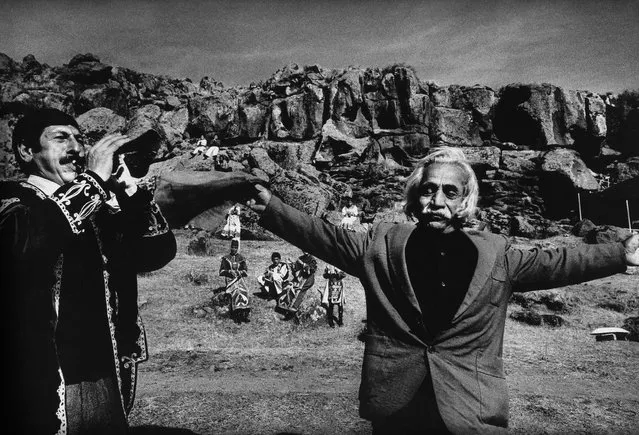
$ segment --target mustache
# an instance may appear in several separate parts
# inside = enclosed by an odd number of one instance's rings
[[[61,165],[62,164],[67,164],[72,163],[77,166],[81,167],[85,167],[86,160],[85,158],[75,154],[68,154],[60,160]]]

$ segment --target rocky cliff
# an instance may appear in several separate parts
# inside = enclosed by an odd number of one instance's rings
[[[612,200],[601,193],[606,187],[639,178],[639,91],[629,91],[616,95],[564,89],[550,84],[512,84],[496,90],[483,86],[441,86],[421,80],[410,66],[399,64],[382,68],[330,70],[317,66],[288,65],[265,81],[231,89],[205,76],[197,85],[189,80],[141,73],[125,68],[107,65],[91,54],[78,55],[62,66],[51,67],[28,55],[20,63],[0,53],[0,177],[18,177],[11,150],[11,127],[21,114],[33,107],[55,107],[76,116],[90,142],[110,131],[122,130],[133,136],[151,128],[162,135],[161,157],[153,170],[213,170],[211,163],[189,154],[202,134],[210,140],[217,136],[233,170],[243,170],[270,181],[273,190],[290,203],[309,212],[335,219],[342,197],[352,194],[369,219],[401,219],[402,184],[415,162],[433,146],[445,144],[464,148],[481,180],[480,220],[497,232],[535,237],[558,234],[577,219],[578,192],[599,222],[627,226],[624,202],[628,198],[633,219],[639,220],[639,199],[635,188],[619,189]],[[600,211],[606,202],[620,210],[607,214]]]

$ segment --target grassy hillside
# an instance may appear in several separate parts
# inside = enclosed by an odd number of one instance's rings
[[[184,254],[191,233],[178,231],[179,254],[166,268],[140,277],[140,303],[150,349],[150,361],[141,366],[136,406],[131,416],[134,433],[268,433],[330,434],[335,433],[370,433],[370,424],[357,416],[357,398],[363,343],[356,338],[363,331],[366,314],[363,290],[357,279],[349,276],[346,281],[345,327],[331,329],[324,319],[316,289],[325,284],[321,275],[304,302],[301,322],[285,321],[273,310],[274,302],[252,297],[251,323],[236,325],[228,316],[226,307],[211,302],[215,289],[223,285],[218,273],[221,256],[229,251],[229,241],[214,240],[214,257],[197,257]],[[639,342],[596,342],[588,333],[598,326],[621,326],[625,318],[636,314],[639,303],[639,272],[631,269],[626,273],[588,283],[563,288],[558,293],[567,304],[569,312],[560,314],[567,323],[563,327],[531,326],[508,319],[505,337],[504,358],[511,400],[511,433],[540,433],[637,433],[639,429]],[[277,250],[285,257],[296,258],[302,252],[283,241],[243,241],[240,251],[248,260],[250,289],[258,291],[256,278],[270,262],[270,253]],[[600,307],[602,302],[613,300],[626,311],[620,312]],[[575,239],[564,238],[543,242],[547,244],[578,243]],[[509,311],[521,310],[519,305],[511,304]],[[319,261],[320,275],[326,263]]]

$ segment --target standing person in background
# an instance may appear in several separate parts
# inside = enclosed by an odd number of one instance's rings
[[[285,317],[287,320],[297,316],[298,311],[308,291],[314,284],[314,277],[317,267],[317,261],[312,255],[305,251],[304,251],[302,255],[296,260],[292,267],[293,279],[293,296],[291,299],[290,305],[286,307],[287,313]]]
[[[475,214],[479,191],[477,179],[462,151],[456,148],[443,147],[434,150],[419,162],[407,181],[405,213],[418,224],[378,223],[366,233],[346,231],[319,218],[310,216],[285,204],[262,186],[257,185],[255,197],[246,204],[261,215],[260,225],[302,249],[360,279],[366,296],[368,334],[366,338],[360,390],[360,416],[372,420],[373,434],[418,433],[506,433],[508,422],[508,393],[502,361],[504,332],[508,302],[513,292],[546,289],[600,278],[625,271],[628,265],[639,265],[639,235],[632,235],[623,242],[552,249],[520,249],[512,247],[507,237],[486,232],[463,229],[464,223]]]
[[[342,212],[343,217],[341,221],[341,227],[346,230],[350,231],[354,231],[354,226],[359,214],[358,208],[353,202],[351,195],[346,198],[346,205],[342,209],[341,214]]]
[[[148,190],[138,186],[121,159],[115,175],[113,165],[114,153],[130,139],[121,134],[109,134],[90,147],[84,146],[78,125],[73,117],[55,109],[39,109],[25,116],[16,123],[13,133],[13,148],[18,165],[28,177],[25,181],[0,183],[0,245],[3,263],[1,280],[8,311],[3,317],[5,388],[5,425],[20,433],[122,434],[127,432],[127,415],[134,403],[137,364],[147,359],[146,338],[137,307],[137,273],[160,269],[176,255],[176,241]]]
[[[241,230],[240,216],[241,212],[241,206],[236,203],[227,212],[227,216],[226,223],[221,233],[222,237],[229,238],[240,238]]]
[[[229,310],[231,318],[237,323],[250,322],[249,316],[250,312],[249,297],[249,293],[244,279],[247,275],[247,266],[246,261],[243,256],[239,253],[239,239],[232,239],[230,246],[230,253],[222,257],[219,271],[219,275],[225,277],[226,293],[230,295],[230,303]]]
[[[271,256],[272,264],[268,266],[264,274],[258,277],[257,279],[260,285],[260,288],[263,295],[268,298],[279,298],[283,291],[284,282],[289,281],[290,273],[287,263],[281,261],[281,254],[278,252],[273,252]]]
[[[327,320],[330,327],[333,327],[336,319],[338,326],[343,326],[343,310],[345,298],[344,293],[343,280],[346,275],[344,272],[333,266],[327,264],[323,276],[327,281],[323,292],[320,289],[321,297],[321,303],[326,308]],[[335,316],[335,309],[337,306],[337,316]]]

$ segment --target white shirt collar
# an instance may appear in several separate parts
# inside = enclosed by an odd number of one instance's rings
[[[44,193],[48,196],[52,196],[55,191],[61,187],[60,185],[52,181],[37,175],[31,175],[27,178],[27,182],[33,185],[38,188]]]

